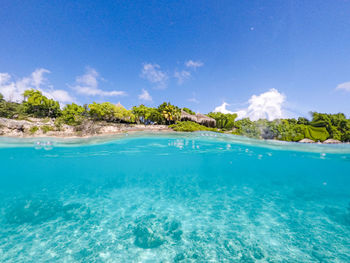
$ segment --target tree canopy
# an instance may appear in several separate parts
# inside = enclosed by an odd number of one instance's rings
[[[16,115],[17,117],[22,114],[22,110],[23,110],[22,104],[17,103],[13,102],[9,102],[3,99],[5,98],[3,96],[0,92],[0,117],[10,118],[14,118]]]
[[[61,115],[61,112],[59,102],[56,101],[52,99],[49,99],[45,96],[39,91],[37,90],[32,89],[30,90],[26,90],[23,95],[25,100],[23,101],[24,112],[35,117],[48,117],[55,118]]]
[[[61,118],[63,122],[69,125],[78,125],[82,123],[84,116],[83,114],[86,112],[86,109],[83,107],[74,103],[66,105],[64,108],[63,107]]]
[[[226,114],[218,112],[212,112],[206,115],[216,120],[216,127],[221,129],[230,130],[236,126],[234,126],[235,122],[236,117],[237,119],[237,115],[236,113],[230,114]]]
[[[89,114],[93,119],[98,120],[102,120],[112,122],[134,122],[135,118],[134,114],[130,111],[121,106],[117,106],[109,102],[98,103],[94,102],[93,103],[88,105],[89,110]]]

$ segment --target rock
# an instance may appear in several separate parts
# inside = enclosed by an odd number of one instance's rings
[[[340,144],[341,142],[341,141],[333,139],[328,139],[324,141],[323,140],[323,144]]]
[[[301,140],[300,139],[299,143],[316,143],[312,140],[307,138],[305,138]]]
[[[57,136],[61,137],[80,136],[91,136],[101,134],[115,134],[127,131],[171,131],[169,127],[165,125],[139,125],[99,121],[95,121],[88,119],[84,120],[82,124],[77,126],[72,126],[63,124],[59,127],[55,127],[55,120],[48,118],[29,118],[26,120],[18,120],[14,119],[0,118],[0,135],[16,137],[29,136]],[[53,129],[44,133],[41,128],[43,126],[49,126]],[[33,135],[32,131],[34,127],[40,128]]]
[[[150,228],[147,228],[149,227],[142,225],[138,225],[134,231],[135,237],[135,245],[141,248],[147,249],[151,248],[155,248],[160,246],[164,243],[164,239],[163,238],[159,233],[155,232]]]
[[[182,234],[181,225],[180,221],[174,220],[170,220],[166,217],[158,217],[152,214],[151,215],[142,217],[136,220],[136,225],[134,228],[133,234],[135,235],[135,239],[134,244],[140,248],[149,249],[158,247],[162,245],[166,242],[171,243],[180,242]]]
[[[21,200],[17,202],[9,208],[5,216],[7,223],[19,225],[23,224],[27,224],[34,225],[43,223],[60,217],[66,220],[84,220],[89,219],[91,215],[90,210],[86,207],[78,203],[75,203],[64,205],[60,202],[56,200],[52,200],[43,198],[44,199],[38,199]]]
[[[56,217],[58,212],[62,206],[60,202],[51,200],[52,201],[42,200],[27,200],[25,201],[21,201],[13,206],[6,215],[7,222],[11,224],[16,224],[20,225],[25,223],[33,225],[42,223],[50,220]]]

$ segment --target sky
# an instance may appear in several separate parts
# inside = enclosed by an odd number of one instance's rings
[[[334,113],[343,112],[350,118],[350,0],[276,1],[239,0],[193,1],[137,1],[32,1],[2,0],[0,11],[0,91],[8,100],[19,101],[24,90],[30,88],[40,89],[46,96],[60,101],[62,106],[72,102],[81,104],[108,101],[115,103],[119,102],[127,108],[137,105],[157,106],[164,101],[199,112],[206,113],[211,111],[236,112],[241,118],[248,117],[252,119],[309,116],[310,111]]]

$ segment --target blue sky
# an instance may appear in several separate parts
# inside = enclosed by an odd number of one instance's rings
[[[304,115],[310,111],[350,113],[350,1],[341,0],[323,1],[136,1],[27,1],[2,0],[0,12],[0,91],[13,101],[24,88],[33,87],[65,103],[72,101],[83,103],[107,101],[120,102],[128,108],[141,103],[155,107],[165,101],[206,113],[220,106],[219,110],[239,111],[247,116],[272,117]]]

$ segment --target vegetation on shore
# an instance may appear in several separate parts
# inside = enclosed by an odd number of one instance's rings
[[[188,132],[204,130],[203,131],[223,132],[257,138],[268,139],[274,139],[286,141],[299,141],[306,138],[316,141],[324,141],[329,138],[349,143],[350,139],[350,121],[343,113],[333,114],[327,114],[312,112],[312,119],[309,120],[303,117],[287,119],[280,119],[269,121],[265,119],[261,119],[257,121],[252,121],[248,118],[237,120],[237,114],[225,114],[216,112],[212,112],[205,115],[216,120],[216,126],[211,128],[204,126],[192,121],[181,121],[181,112],[183,111],[194,116],[196,114],[188,108],[180,108],[169,103],[164,102],[156,108],[143,105],[135,106],[129,111],[119,104],[115,105],[109,102],[86,104],[81,106],[74,103],[66,105],[61,109],[60,105],[57,101],[47,98],[39,90],[28,90],[23,93],[24,99],[22,103],[11,102],[4,100],[0,93],[0,117],[12,119],[25,119],[31,117],[42,118],[44,123],[47,118],[54,120],[55,127],[44,125],[40,129],[45,133],[54,129],[59,129],[64,124],[77,127],[88,121],[102,121],[114,123],[159,124],[167,125],[175,131],[183,131]],[[33,134],[40,128],[31,128],[30,133]]]
[[[187,132],[202,131],[209,131],[218,132],[221,131],[216,128],[212,128],[201,125],[195,122],[189,121],[180,121],[175,124],[168,126],[171,128],[175,131]]]

